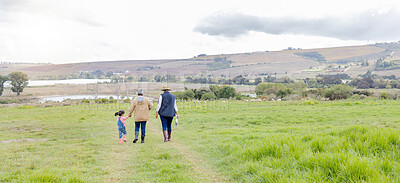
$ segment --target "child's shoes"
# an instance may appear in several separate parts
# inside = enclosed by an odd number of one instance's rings
[[[123,141],[126,142],[127,142],[126,137],[126,135],[123,135]]]
[[[123,143],[123,140],[121,139],[119,139],[120,143]]]

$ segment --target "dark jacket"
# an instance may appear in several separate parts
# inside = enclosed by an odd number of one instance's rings
[[[161,94],[162,98],[162,101],[161,106],[158,112],[159,115],[169,117],[174,117],[176,113],[174,106],[175,106],[175,96],[169,92],[163,92],[165,93]]]

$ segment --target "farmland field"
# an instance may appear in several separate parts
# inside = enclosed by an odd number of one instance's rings
[[[163,143],[160,121],[152,118],[147,125],[146,144],[132,144],[134,123],[130,118],[127,122],[128,142],[123,144],[117,143],[117,127],[113,113],[120,109],[128,110],[128,104],[112,105],[91,105],[39,108],[24,106],[17,108],[0,108],[0,182],[166,182],[400,182],[400,128],[400,102],[391,100],[345,100],[332,102],[302,101],[267,102],[251,103],[235,101],[217,101],[204,103],[184,102],[178,103],[181,118],[177,127],[173,126],[172,142]]]

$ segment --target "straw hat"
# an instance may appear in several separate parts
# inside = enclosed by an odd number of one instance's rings
[[[164,87],[160,90],[163,91],[172,90],[167,86],[162,86]]]

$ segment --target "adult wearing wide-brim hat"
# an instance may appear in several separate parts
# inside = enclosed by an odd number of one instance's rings
[[[130,118],[134,112],[135,128],[135,137],[132,143],[136,143],[138,139],[139,133],[139,128],[141,128],[141,143],[145,143],[144,138],[145,140],[145,133],[146,123],[149,119],[149,111],[153,108],[153,104],[150,100],[149,98],[143,96],[143,90],[139,88],[137,92],[138,96],[133,100],[132,101],[129,113]]]
[[[161,90],[161,91],[165,91],[160,95],[156,110],[156,114],[155,116],[157,119],[159,114],[161,116],[160,117],[162,125],[164,140],[164,142],[167,142],[171,140],[171,135],[172,131],[171,126],[175,114],[177,119],[179,118],[177,105],[176,104],[175,96],[169,92],[171,89],[167,86],[163,86]]]

